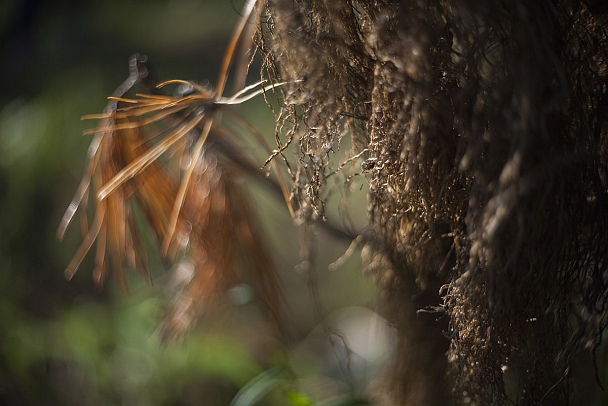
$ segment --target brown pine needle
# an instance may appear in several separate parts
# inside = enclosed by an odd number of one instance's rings
[[[97,237],[103,225],[105,211],[103,206],[100,206],[97,211],[90,230],[83,238],[83,241],[65,271],[65,275],[68,280],[72,278],[78,269],[84,258],[91,248]]]
[[[200,98],[205,98],[210,99],[214,96],[208,89],[197,84],[193,82],[184,80],[176,79],[171,79],[173,80],[168,80],[161,83],[157,85],[158,90],[159,89],[171,84],[182,84],[190,86],[198,91]]]
[[[235,51],[247,24],[250,16],[257,2],[256,0],[247,0],[243,8],[241,17],[231,39],[224,56],[220,70],[220,75],[217,82],[216,95],[217,99],[221,98],[226,85],[229,69],[234,59]]]
[[[182,124],[178,129],[157,145],[128,165],[111,180],[98,192],[97,197],[99,200],[103,200],[125,182],[135,176],[142,171],[183,138],[189,132],[198,126],[198,124],[204,119],[204,114],[199,114],[189,122]]]
[[[175,230],[177,223],[179,214],[183,204],[193,171],[199,159],[201,158],[204,145],[213,125],[213,116],[205,122],[205,125],[199,139],[196,144],[188,167],[181,182],[171,216],[171,220],[162,247],[162,251],[165,255],[168,253],[170,245],[173,239]]]
[[[63,239],[66,231],[81,203],[85,200],[89,190],[93,174],[96,170],[99,162],[99,158],[97,154],[102,138],[102,134],[97,134],[90,145],[87,153],[88,159],[84,175],[78,187],[74,197],[70,203],[61,221],[57,231],[57,236],[59,240]],[[87,234],[86,230],[83,234]],[[83,224],[87,223],[85,220]]]
[[[127,129],[132,129],[142,127],[159,121],[187,108],[189,106],[175,106],[173,109],[161,110],[161,112],[144,120],[138,121],[132,121],[114,125],[101,129],[93,129],[87,130],[82,134],[89,135],[100,131],[109,132],[115,132]],[[132,118],[142,114],[150,113],[148,112],[142,112],[138,114],[124,115],[124,117]],[[116,118],[122,118],[120,112],[116,114]],[[157,108],[150,111],[156,111],[159,109]]]
[[[254,217],[247,205],[247,197],[231,179],[224,166],[231,155],[217,152],[214,145],[208,143],[209,137],[226,137],[227,144],[238,150],[241,144],[232,141],[236,136],[235,132],[225,130],[220,120],[223,111],[263,94],[265,82],[261,81],[245,87],[229,97],[222,96],[235,51],[256,1],[248,0],[224,55],[215,92],[190,81],[174,79],[157,84],[156,90],[171,85],[187,85],[194,92],[182,97],[157,94],[148,80],[149,93],[137,93],[131,98],[126,93],[138,81],[137,59],[131,62],[131,75],[109,99],[109,105],[103,113],[82,116],[86,120],[100,120],[97,128],[85,131],[94,136],[89,152],[85,175],[59,227],[58,236],[63,237],[77,210],[81,208],[83,227],[83,241],[66,270],[67,278],[73,276],[92,247],[96,242],[93,278],[98,285],[103,284],[110,268],[120,289],[127,290],[125,267],[135,268],[147,281],[151,281],[146,252],[141,236],[145,229],[136,220],[136,212],[142,212],[167,261],[171,263],[178,257],[187,258],[194,266],[193,274],[177,297],[167,320],[168,331],[171,336],[178,336],[187,330],[202,311],[215,303],[220,295],[242,279],[248,277],[259,292],[263,304],[275,319],[279,319],[278,277],[256,231]],[[238,115],[230,115],[269,152],[269,147],[256,129]],[[280,189],[287,203],[291,216],[295,217],[287,186],[278,167],[273,163]],[[250,271],[247,276],[238,274],[236,263],[238,248],[248,252],[246,266]],[[89,194],[96,196],[92,203],[95,214],[90,227],[86,216]]]

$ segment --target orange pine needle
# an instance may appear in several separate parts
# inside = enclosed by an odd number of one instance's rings
[[[178,256],[187,258],[193,265],[193,273],[176,299],[167,318],[167,327],[171,336],[177,336],[186,331],[202,311],[212,305],[222,294],[245,276],[238,274],[235,262],[237,247],[250,253],[248,264],[251,282],[258,289],[264,305],[278,318],[279,300],[279,283],[273,266],[256,232],[256,226],[245,195],[226,173],[222,158],[207,141],[220,125],[220,105],[239,104],[262,93],[261,82],[248,86],[227,99],[222,96],[229,68],[249,17],[256,2],[248,0],[223,59],[216,92],[191,82],[175,79],[159,83],[158,89],[174,84],[189,85],[195,92],[183,97],[142,94],[136,94],[135,98],[125,97],[125,91],[139,80],[132,75],[119,89],[124,89],[109,97],[110,103],[103,114],[84,115],[83,119],[100,120],[99,127],[84,134],[94,134],[83,179],[59,226],[58,237],[62,238],[79,206],[83,214],[83,241],[66,270],[67,278],[72,277],[96,241],[97,245],[95,252],[94,279],[100,286],[104,282],[110,264],[119,288],[127,289],[124,266],[135,268],[150,282],[146,251],[141,236],[142,229],[134,217],[137,211],[143,213],[148,225],[155,235],[165,257],[172,263]],[[94,195],[95,215],[89,229],[86,216],[89,194]],[[280,185],[291,212],[294,216],[284,181],[278,172]],[[261,136],[255,131],[250,131],[259,143],[265,144]],[[223,131],[217,131],[224,136],[234,136]],[[170,169],[172,161],[177,168]]]

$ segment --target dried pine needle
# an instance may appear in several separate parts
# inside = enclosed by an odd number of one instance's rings
[[[239,138],[232,132],[224,130],[218,112],[252,99],[265,91],[263,82],[253,83],[229,97],[222,96],[230,66],[245,26],[257,2],[248,0],[225,53],[216,89],[212,91],[193,82],[174,79],[159,83],[152,94],[136,93],[134,99],[125,94],[140,81],[137,56],[131,64],[131,75],[110,98],[105,113],[86,115],[82,119],[99,121],[97,128],[84,132],[94,136],[89,152],[85,175],[58,228],[58,237],[63,237],[76,212],[80,209],[83,214],[83,241],[66,270],[66,277],[71,278],[96,242],[94,280],[102,285],[111,267],[119,288],[127,289],[124,266],[138,270],[147,281],[151,280],[148,268],[144,234],[151,230],[169,264],[185,257],[193,266],[193,275],[176,297],[167,315],[166,324],[167,337],[178,337],[190,328],[202,311],[211,307],[223,293],[240,280],[247,280],[258,288],[262,302],[274,318],[278,320],[280,288],[275,269],[259,235],[253,213],[248,207],[246,194],[226,170],[223,162],[229,158],[218,153],[208,141],[216,132],[224,137]],[[156,92],[171,85],[187,85],[195,92],[184,96],[161,95]],[[245,264],[235,264],[237,248],[252,253]],[[90,226],[86,216],[90,203],[95,214]],[[143,214],[145,225],[135,217],[138,212]],[[285,196],[287,189],[282,178],[278,175]],[[250,268],[245,274],[238,270]]]

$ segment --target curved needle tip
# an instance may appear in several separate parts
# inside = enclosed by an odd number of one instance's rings
[[[69,281],[71,280],[76,273],[78,269],[78,267],[74,268],[75,267],[69,267],[65,269],[64,273],[64,277]]]

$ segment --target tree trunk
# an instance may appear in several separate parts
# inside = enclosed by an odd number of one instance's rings
[[[299,198],[299,216],[312,220],[324,218],[324,200],[328,198],[326,177],[338,167],[332,160],[332,150],[349,134],[370,185],[370,229],[363,255],[368,270],[378,283],[388,317],[398,331],[394,359],[376,387],[381,404],[403,405],[460,403],[493,404],[566,404],[571,398],[569,375],[576,351],[593,346],[608,320],[608,251],[608,92],[608,40],[604,29],[607,19],[602,7],[573,0],[515,1],[398,1],[268,0],[262,9],[258,43],[265,58],[263,76],[292,83],[281,88],[284,105],[279,119],[288,141],[279,138],[279,146],[298,141],[294,192]]]

